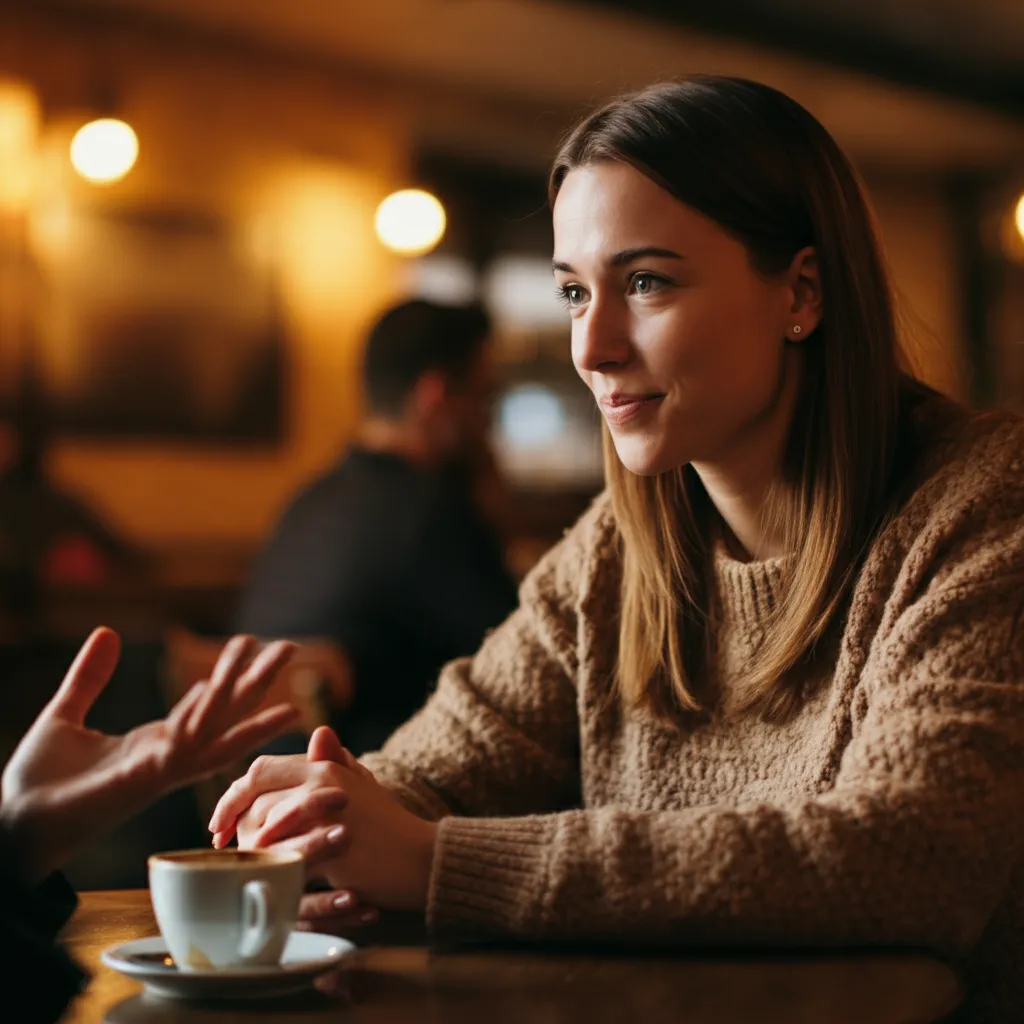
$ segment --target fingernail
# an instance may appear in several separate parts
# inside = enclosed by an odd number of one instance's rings
[[[377,918],[377,911],[373,909],[367,909],[360,913],[359,920],[363,923],[373,923]]]
[[[327,841],[332,844],[341,842],[340,841],[344,838],[345,832],[344,826],[339,825],[329,831],[326,836]]]
[[[351,894],[346,893],[340,895],[334,899],[333,904],[335,908],[340,910],[345,909],[351,905],[353,901]]]

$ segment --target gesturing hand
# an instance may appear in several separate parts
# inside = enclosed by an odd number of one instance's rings
[[[0,780],[0,821],[12,836],[25,872],[33,879],[42,878],[61,863],[77,845],[126,818],[165,793],[227,767],[250,750],[272,739],[295,721],[298,713],[287,703],[253,714],[294,647],[284,642],[271,644],[249,663],[258,646],[253,638],[235,637],[225,646],[209,681],[196,682],[165,719],[143,725],[122,736],[107,735],[84,726],[86,715],[111,677],[121,654],[118,634],[105,628],[94,631],[79,653],[58,690],[17,747]]]

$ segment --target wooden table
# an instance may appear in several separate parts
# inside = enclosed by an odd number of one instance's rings
[[[853,955],[822,958],[769,957],[725,959],[669,958],[515,951],[432,952],[422,946],[369,946],[352,956],[343,973],[349,996],[340,1000],[316,993],[281,1001],[238,1006],[196,1005],[142,995],[139,985],[99,964],[100,951],[112,944],[157,933],[147,890],[86,893],[64,936],[72,952],[93,974],[93,981],[64,1018],[72,1024],[221,1024],[341,1021],[353,1024],[495,1024],[537,1022],[544,1024],[630,1024],[759,1022],[763,1024],[889,1024],[936,1021],[954,1008],[962,997],[959,983],[950,968],[926,957],[907,955]]]

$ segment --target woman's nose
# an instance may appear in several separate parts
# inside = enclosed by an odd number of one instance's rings
[[[624,317],[606,303],[592,302],[586,311],[572,323],[572,352],[574,364],[579,372],[597,372],[625,364],[631,356],[632,347]]]

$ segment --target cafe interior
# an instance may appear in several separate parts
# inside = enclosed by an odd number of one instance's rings
[[[92,713],[95,727],[117,733],[164,714],[231,633],[255,558],[293,496],[346,452],[365,408],[360,371],[366,333],[383,308],[404,298],[483,303],[492,320],[497,373],[489,440],[503,481],[503,557],[520,580],[603,487],[600,419],[570,360],[568,319],[554,296],[546,173],[561,136],[581,113],[618,93],[694,71],[738,75],[772,84],[805,105],[851,155],[869,188],[898,292],[902,324],[917,372],[937,389],[977,406],[1024,410],[1024,7],[1016,0],[865,0],[857,5],[830,0],[374,0],[9,0],[0,6],[0,454],[3,475],[31,447],[46,511],[0,509],[4,593],[0,595],[0,762],[8,757],[93,626],[107,624],[123,636],[123,661]],[[74,856],[65,873],[78,890],[145,887],[148,854],[208,842],[204,819],[224,779],[170,795]],[[325,691],[341,700],[361,685],[338,646],[311,638],[282,683],[312,724]]]

